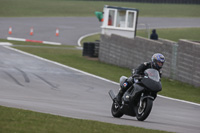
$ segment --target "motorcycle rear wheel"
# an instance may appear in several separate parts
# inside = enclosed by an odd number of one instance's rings
[[[137,120],[142,121],[144,121],[149,115],[151,111],[153,104],[153,100],[148,98],[146,99],[144,99],[142,103],[142,105],[143,106],[139,107],[140,101],[138,103],[136,107],[135,108],[136,116]]]
[[[123,116],[124,115],[120,110],[120,106],[115,102],[114,101],[111,108],[111,112],[113,116],[114,117],[119,118]]]

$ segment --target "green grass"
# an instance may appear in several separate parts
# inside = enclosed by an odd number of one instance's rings
[[[94,12],[97,11],[102,11],[105,4],[106,5],[117,6],[135,8],[139,9],[139,16],[152,17],[200,17],[200,5],[180,4],[154,4],[144,3],[122,2],[116,2],[94,1],[87,1],[67,0],[1,0],[0,3],[0,17],[39,17],[43,16],[47,17],[72,16],[94,16],[95,18]]]
[[[0,106],[0,119],[1,117],[0,126],[0,132],[3,133],[119,133],[123,132],[128,133],[134,133],[132,132],[142,133],[146,132],[151,133],[166,133],[163,131],[159,131],[153,130],[134,127],[130,126],[126,126],[111,124],[100,122],[88,120],[75,119],[53,115],[41,113],[30,111],[12,108],[11,108]]]
[[[158,29],[156,30],[158,34],[159,38],[165,39],[173,41],[178,42],[179,39],[184,39],[194,41],[200,41],[200,28],[169,28],[167,29]],[[85,38],[82,40],[81,39],[81,44],[83,44],[83,42],[88,42],[98,40],[100,40],[100,34],[96,34]],[[141,36],[147,38],[148,38],[148,34],[146,30],[138,30],[137,32],[137,36]],[[151,30],[150,33],[151,35]]]
[[[100,32],[99,34],[95,34],[84,38],[81,40],[81,44],[83,47],[83,43],[86,42],[94,42],[98,40],[100,40]]]
[[[198,103],[200,103],[200,97],[199,99],[200,93],[200,87],[195,87],[186,83],[181,82],[169,79],[164,78],[163,77],[162,82],[163,89],[159,94],[170,97],[178,99],[187,100],[185,101],[190,101]]]
[[[169,28],[167,29],[158,29],[156,30],[159,37],[160,38],[171,40],[177,42],[178,42],[179,39],[185,39],[195,41],[200,41],[200,28]],[[141,36],[147,38],[148,38],[148,34],[146,30],[138,30],[137,32],[137,36]],[[151,30],[150,33],[151,35]]]

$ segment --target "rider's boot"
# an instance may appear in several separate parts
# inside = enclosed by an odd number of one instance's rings
[[[120,89],[116,97],[117,102],[120,103],[121,103],[122,99],[122,97],[126,91],[128,87],[128,83],[125,81],[123,85],[124,86],[120,86]]]
[[[119,103],[121,103],[121,100],[124,93],[121,88],[120,89],[116,97],[116,101]]]

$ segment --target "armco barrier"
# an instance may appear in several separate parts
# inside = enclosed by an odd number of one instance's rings
[[[100,61],[112,64],[123,67],[126,67],[132,69],[138,67],[141,63],[151,61],[151,56],[155,53],[162,53],[166,57],[166,61],[164,66],[162,70],[163,72],[163,77],[171,78],[177,80],[189,83],[196,86],[200,86],[200,72],[200,51],[200,46],[196,43],[180,40],[178,44],[172,41],[161,39],[158,41],[156,41],[140,37],[137,37],[134,39],[127,38],[115,35],[108,36],[102,35],[101,37],[99,53],[99,59]],[[195,72],[191,71],[195,70]]]

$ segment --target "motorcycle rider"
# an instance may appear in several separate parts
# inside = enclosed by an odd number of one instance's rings
[[[161,69],[165,61],[165,57],[160,53],[156,53],[152,56],[151,61],[152,62],[145,62],[138,67],[135,71],[133,75],[126,79],[122,85],[120,85],[120,89],[116,97],[117,102],[120,103],[121,103],[121,99],[123,95],[130,86],[134,84],[134,76],[137,75],[144,75],[144,71],[147,69],[152,68],[158,70],[158,71],[160,75],[161,78],[162,71],[161,73]]]

